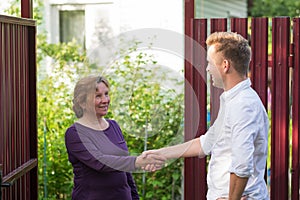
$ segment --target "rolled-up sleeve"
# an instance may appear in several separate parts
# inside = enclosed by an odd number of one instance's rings
[[[208,130],[205,134],[200,136],[200,143],[203,151],[205,155],[209,155],[211,152],[213,146],[215,142],[214,140],[215,140],[213,136],[213,126],[208,129]]]
[[[228,121],[231,123],[232,131],[232,162],[229,171],[235,174],[240,177],[249,177],[253,174],[254,170],[254,162],[253,157],[255,148],[254,145],[254,139],[257,135],[258,129],[256,118],[255,108],[251,107],[243,102],[240,102],[232,108],[235,111],[230,113]]]

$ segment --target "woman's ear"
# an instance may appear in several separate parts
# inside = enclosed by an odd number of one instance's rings
[[[83,110],[85,110],[86,107],[86,103],[81,103],[80,105]]]
[[[79,104],[81,108],[83,111],[86,110],[87,104],[86,102],[82,102]]]

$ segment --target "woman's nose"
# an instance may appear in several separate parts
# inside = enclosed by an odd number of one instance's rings
[[[109,100],[109,96],[104,96],[101,98],[101,102],[108,102]]]

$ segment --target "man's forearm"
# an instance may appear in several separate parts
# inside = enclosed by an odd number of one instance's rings
[[[240,200],[243,194],[245,188],[247,184],[248,178],[246,177],[238,177],[236,174],[232,173],[230,175],[230,185],[229,196],[229,200]]]
[[[199,139],[200,138],[195,138],[197,139],[194,139],[184,143],[172,146],[163,148],[161,149],[161,153],[168,159],[178,158],[185,157],[194,157],[196,156],[203,157],[205,156],[202,149]]]

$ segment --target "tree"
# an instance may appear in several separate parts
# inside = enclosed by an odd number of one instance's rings
[[[250,9],[250,15],[253,17],[268,17],[283,16],[298,17],[300,14],[300,3],[299,1],[291,0],[253,0],[253,4],[251,8]]]

